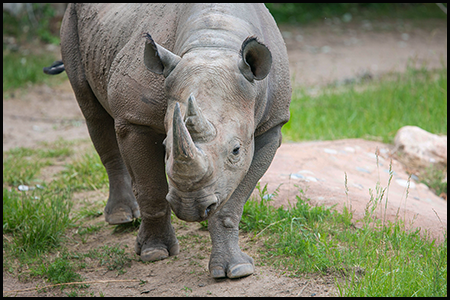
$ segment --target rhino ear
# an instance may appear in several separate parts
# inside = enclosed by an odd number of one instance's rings
[[[144,37],[146,38],[146,42],[144,50],[144,63],[148,69],[152,72],[157,74],[161,74],[166,78],[175,67],[181,59],[180,57],[154,42],[152,38],[149,33],[144,33]]]
[[[263,44],[259,42],[255,36],[251,36],[246,38],[242,44],[240,53],[241,57],[238,65],[241,72],[247,80],[251,81],[256,80],[261,80],[265,78],[268,74],[271,68],[272,62],[272,56],[270,50]]]

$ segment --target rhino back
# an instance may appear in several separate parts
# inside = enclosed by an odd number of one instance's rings
[[[78,51],[81,56],[81,61],[72,63],[82,64],[86,79],[98,99],[111,115],[108,99],[108,91],[112,74],[118,71],[127,72],[136,67],[130,65],[121,70],[116,67],[119,61],[130,56],[137,57],[142,57],[144,41],[142,37],[143,32],[154,32],[154,37],[173,44],[174,40],[175,28],[171,25],[176,19],[176,9],[167,9],[165,4],[155,4],[151,6],[143,4],[99,3],[101,4],[78,4],[72,5],[68,8],[77,20],[76,28],[62,28],[61,33],[71,30],[77,30],[78,40],[73,40],[62,46],[62,50],[67,52]],[[133,48],[134,44],[138,46],[129,53],[124,53],[125,48]],[[135,73],[131,76],[138,79],[142,74]],[[161,78],[156,78],[159,82],[161,86]],[[150,81],[155,81],[155,78],[150,78]],[[153,85],[157,87],[158,83]]]
[[[158,4],[102,4],[75,5],[68,8],[74,10],[77,20],[78,41],[72,41],[73,45],[61,45],[70,52],[76,47],[81,55],[81,62],[75,62],[83,65],[86,78],[95,95],[112,117],[132,110],[135,123],[157,127],[160,132],[164,130],[163,122],[167,103],[163,86],[164,78],[148,71],[143,64],[144,32],[148,32],[162,46],[180,56],[196,47],[215,47],[230,48],[239,52],[242,41],[249,35],[256,35],[272,52],[273,62],[272,69],[267,79],[267,92],[265,97],[258,100],[255,107],[255,127],[256,135],[262,134],[273,127],[286,122],[289,118],[290,86],[287,54],[284,42],[273,18],[263,4]]]

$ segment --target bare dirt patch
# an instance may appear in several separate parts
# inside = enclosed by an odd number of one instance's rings
[[[80,271],[85,281],[94,281],[86,291],[86,295],[126,296],[337,296],[333,276],[313,275],[303,278],[291,278],[273,266],[260,266],[259,251],[264,249],[261,240],[252,241],[247,235],[241,234],[240,246],[255,259],[256,270],[253,275],[240,279],[213,280],[208,273],[208,263],[211,244],[208,232],[201,229],[198,223],[175,222],[176,233],[180,237],[181,253],[175,257],[152,263],[142,263],[134,253],[135,231],[114,232],[111,226],[106,225],[102,216],[93,219],[84,225],[101,226],[95,234],[87,235],[84,243],[76,232],[68,233],[72,238],[68,245],[69,249],[81,253],[107,245],[127,245],[126,252],[132,259],[124,274],[118,276],[116,271],[109,271],[103,266],[87,263],[88,267]],[[370,22],[341,25],[332,24],[301,28],[283,27],[290,62],[291,72],[296,84],[307,86],[313,85],[317,86],[360,78],[363,74],[378,76],[387,72],[404,70],[407,60],[411,59],[417,64],[425,62],[431,68],[447,64],[447,21],[432,21],[419,25],[404,21],[385,25]],[[35,147],[42,141],[52,142],[61,137],[68,140],[89,138],[84,120],[68,82],[56,87],[38,86],[27,89],[25,94],[3,100],[3,151],[16,147]],[[298,185],[302,170],[311,170],[306,164],[311,161],[311,157],[288,158],[285,166],[278,160],[274,161],[270,170],[263,179],[269,178],[270,191],[292,174],[297,174]],[[3,295],[38,296],[65,296],[66,289],[62,293],[58,287],[43,293],[38,293],[35,289],[6,295],[4,291],[21,290],[47,284],[42,279],[23,282],[3,271]],[[310,197],[320,204],[334,196],[344,193],[343,178],[339,178],[341,189],[320,195],[312,191],[322,191],[320,183],[303,181],[309,186]],[[107,199],[107,190],[75,194],[76,209],[82,208],[84,201],[96,204]],[[352,140],[347,142],[335,141],[321,148],[336,150],[335,154],[321,152],[321,156],[331,161],[341,148],[351,147],[355,149],[366,141]],[[374,188],[373,182],[365,183],[367,173],[358,169],[350,180],[350,192],[358,192],[360,186]],[[285,185],[288,196],[277,197],[278,205],[285,204],[287,197],[292,201],[294,191],[290,185]],[[58,165],[43,174],[50,180],[53,173],[60,169]],[[362,169],[377,172],[361,165]],[[436,221],[431,226],[440,226]],[[355,201],[366,201],[367,197]],[[312,174],[303,174],[306,178]]]

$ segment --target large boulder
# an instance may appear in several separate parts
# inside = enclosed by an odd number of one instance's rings
[[[399,161],[400,161],[409,169],[414,170],[418,170],[426,168],[432,165],[440,169],[443,169],[447,167],[447,136],[439,136],[426,131],[416,126],[405,126],[399,129],[395,137],[393,153]]]
[[[371,193],[377,199],[377,186],[387,189],[382,201],[374,212],[378,218],[393,221],[400,217],[405,223],[407,229],[421,228],[423,234],[442,241],[444,233],[447,227],[447,201],[433,193],[425,184],[418,182],[411,178],[402,163],[391,156],[393,146],[379,142],[359,139],[349,139],[345,140],[305,142],[299,143],[283,143],[279,149],[271,165],[260,181],[261,187],[267,184],[268,193],[273,194],[277,191],[272,203],[275,207],[295,205],[297,195],[305,199],[310,199],[310,205],[324,205],[342,211],[344,205],[352,208],[354,220],[364,219],[365,210],[371,199]],[[259,195],[256,189],[254,196]]]

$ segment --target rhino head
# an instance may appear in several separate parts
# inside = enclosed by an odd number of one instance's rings
[[[265,97],[266,88],[261,88],[257,82],[265,78],[270,71],[272,60],[271,52],[254,37],[249,37],[243,41],[240,51],[233,51],[208,48],[185,52],[181,57],[155,43],[149,34],[145,34],[146,42],[144,53],[144,63],[149,70],[165,77],[165,91],[168,104],[165,119],[166,138],[164,142],[166,149],[166,172],[170,189],[166,198],[177,217],[186,221],[201,221],[206,219],[222,207],[231,196],[248,171],[252,161],[254,150],[255,110],[256,100]]]

